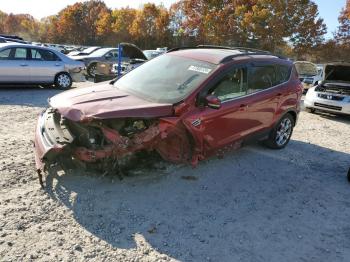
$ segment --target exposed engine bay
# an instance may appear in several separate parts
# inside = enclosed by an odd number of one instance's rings
[[[350,84],[346,85],[345,84],[329,83],[324,83],[326,84],[321,84],[316,87],[315,90],[316,91],[318,92],[331,93],[350,96]]]

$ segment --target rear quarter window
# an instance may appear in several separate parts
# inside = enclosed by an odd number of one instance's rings
[[[277,85],[286,82],[290,79],[291,71],[292,71],[292,67],[287,65],[276,65],[276,78],[275,85]]]

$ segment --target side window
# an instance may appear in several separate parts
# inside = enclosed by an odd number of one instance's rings
[[[7,49],[0,51],[0,60],[9,60],[11,51],[11,49],[7,48],[9,49]]]
[[[285,82],[289,80],[291,73],[291,67],[284,65],[276,65],[276,81],[275,85],[277,85]]]
[[[112,51],[108,53],[107,56],[109,55],[110,57],[117,58],[118,56],[118,52],[116,51]]]
[[[15,48],[14,54],[13,57],[15,60],[25,60],[27,57],[27,49],[25,48]]]
[[[56,54],[51,51],[42,49],[31,49],[31,57],[33,60],[50,61],[61,61],[61,60]]]
[[[272,66],[254,66],[250,68],[250,73],[248,87],[248,94],[254,93],[271,87],[275,85],[276,81],[276,75],[275,71],[274,66],[270,65]]]
[[[31,49],[31,59],[34,60],[43,60],[41,54],[40,55],[39,50],[35,49]]]
[[[224,76],[220,81],[209,93],[210,93],[218,97],[222,102],[238,97],[246,95],[247,87],[247,69],[245,68],[235,68]]]

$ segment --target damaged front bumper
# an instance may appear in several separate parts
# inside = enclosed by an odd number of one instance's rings
[[[73,136],[66,127],[63,122],[59,115],[55,113],[54,109],[48,109],[42,112],[39,116],[37,124],[35,131],[34,150],[36,169],[39,175],[40,184],[42,185],[41,173],[45,170],[45,165],[55,160],[58,154],[62,153],[68,145],[72,142],[74,138]]]
[[[100,163],[105,160],[114,162],[117,167],[120,160],[142,150],[151,151],[155,150],[161,155],[163,159],[173,162],[187,162],[190,158],[190,145],[185,130],[178,126],[179,122],[173,119],[159,119],[144,127],[130,135],[126,135],[118,130],[113,128],[102,120],[93,120],[87,123],[74,122],[63,117],[54,109],[50,108],[40,114],[35,133],[34,147],[36,167],[39,177],[39,182],[43,187],[42,174],[52,163],[59,163],[67,158],[86,163]],[[80,141],[82,134],[77,132],[77,125],[79,129],[89,130],[89,128],[97,129],[101,134],[104,142],[91,145],[85,144]],[[123,119],[116,119],[116,124]],[[136,123],[141,120],[135,120]]]

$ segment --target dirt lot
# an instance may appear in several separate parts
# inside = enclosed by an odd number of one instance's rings
[[[61,176],[49,177],[46,191],[40,189],[35,172],[31,142],[37,115],[46,105],[47,98],[57,93],[57,90],[29,89],[1,89],[0,90],[0,158],[0,261],[166,261],[170,260],[191,261],[350,261],[350,186],[346,180],[346,173],[350,165],[350,118],[325,115],[315,115],[302,112],[290,144],[282,151],[269,150],[256,143],[229,154],[223,159],[213,159],[203,162],[195,170],[188,166],[167,165],[165,170],[146,171],[120,181],[115,177],[88,176],[77,172]]]

